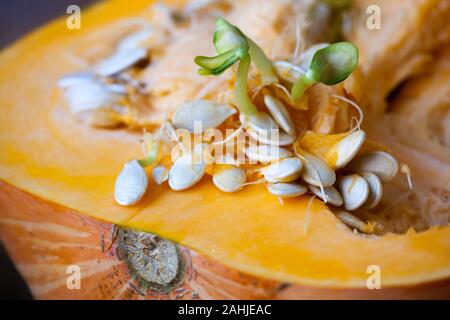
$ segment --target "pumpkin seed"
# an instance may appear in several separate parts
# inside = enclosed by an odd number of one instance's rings
[[[294,143],[297,137],[281,132],[277,135],[265,132],[258,131],[250,129],[246,131],[249,135],[251,137],[257,141],[263,144],[277,146],[286,146],[290,145]]]
[[[339,207],[343,205],[343,199],[342,197],[335,187],[331,186],[323,188],[323,193],[320,187],[309,185],[309,188],[312,193],[321,199],[326,203],[330,203],[332,205]]]
[[[353,215],[348,212],[341,210],[335,213],[337,217],[348,226],[350,227],[358,230],[365,233],[372,233],[373,231],[373,226],[367,223]]]
[[[248,117],[244,114],[242,112],[239,117],[242,124],[248,128],[261,132],[267,132],[271,130],[279,129],[278,125],[272,117],[268,114],[266,112],[260,111],[254,116]]]
[[[195,122],[201,123],[203,131],[217,127],[230,117],[236,113],[236,109],[224,104],[202,100],[196,100],[181,104],[174,113],[172,119],[173,124],[178,128],[182,128],[188,130],[192,133],[194,132],[194,126]]]
[[[324,187],[332,186],[336,180],[336,175],[334,171],[328,166],[326,162],[321,159],[306,152],[302,153],[303,160],[303,166],[304,168],[301,176],[307,183],[315,186]]]
[[[305,71],[301,68],[289,62],[285,61],[276,61],[272,64],[273,66],[275,71],[279,77],[285,81],[290,83],[294,83],[297,79],[304,75]]]
[[[72,86],[89,82],[95,81],[95,74],[91,72],[77,72],[75,73],[69,74],[62,77],[58,80],[58,86],[63,89],[65,89],[71,86]]]
[[[159,166],[155,166],[152,171],[152,177],[155,183],[159,185],[161,185],[166,181],[168,180],[168,170],[165,166],[161,165],[157,165]]]
[[[124,96],[119,89],[120,85],[105,84],[92,78],[92,80],[85,80],[77,81],[73,79],[69,81],[63,81],[63,85],[71,83],[64,91],[64,95],[71,112],[73,114],[83,122],[89,125],[105,127],[111,127],[117,125],[121,114],[126,112],[126,108],[120,105]]]
[[[263,174],[266,180],[271,183],[285,182],[289,182],[293,181],[299,177],[303,166],[302,162],[299,158],[293,157],[291,158],[287,158],[275,163],[274,163],[263,169]]]
[[[97,109],[103,107],[109,107],[118,104],[123,96],[115,92],[106,84],[95,81],[89,81],[87,82],[82,82],[68,87],[64,94],[67,101],[70,107],[71,112],[75,114],[83,111]]]
[[[369,209],[371,209],[377,206],[381,200],[383,192],[382,189],[382,185],[381,181],[378,177],[378,176],[370,172],[364,172],[360,175],[367,181],[369,189],[369,195],[367,200],[364,205],[364,208]]]
[[[375,151],[373,152],[367,153],[360,156],[351,161],[347,167],[354,172],[371,172],[375,174],[380,178],[383,183],[385,183],[393,179],[396,175],[399,169],[399,165],[397,161],[393,156],[386,152],[382,151]]]
[[[367,200],[369,195],[369,188],[368,184],[366,180],[360,176],[356,174],[351,174],[353,175],[344,176],[338,179],[337,184],[344,201],[344,208],[349,211],[355,210],[362,206]]]
[[[197,144],[194,149],[194,153],[187,153],[178,158],[173,164],[169,171],[169,180],[168,178],[169,185],[173,190],[178,191],[184,190],[189,188],[201,180],[204,175],[206,171],[206,163],[202,160],[203,155],[202,155],[205,145],[203,144]]]
[[[307,189],[304,185],[297,183],[289,182],[291,183],[271,183],[267,185],[267,188],[270,193],[278,197],[283,198],[288,198],[300,196],[306,193]]]
[[[133,50],[121,51],[117,51],[116,53],[104,60],[103,60],[94,67],[95,72],[100,75],[106,77],[112,76],[129,68],[133,66],[147,57],[147,50],[142,48],[137,48]]]
[[[287,109],[280,100],[270,95],[265,95],[264,100],[265,104],[273,118],[284,131],[291,136],[295,136],[295,130],[293,122]]]
[[[215,186],[224,192],[235,192],[239,190],[246,181],[246,173],[244,169],[234,166],[229,165],[225,168],[221,169],[214,173],[212,179]]]
[[[147,174],[143,167],[139,164],[137,160],[133,160],[127,163],[126,163],[122,170],[116,179],[115,186],[114,196],[117,203],[123,206],[131,206],[137,203],[142,198],[146,191],[148,184],[148,179]]]
[[[364,131],[358,130],[348,135],[331,148],[328,154],[335,154],[336,156],[335,168],[337,169],[345,167],[355,156],[361,148],[365,140],[366,135]]]
[[[120,51],[125,52],[134,50],[142,47],[143,43],[149,39],[152,35],[154,31],[151,27],[146,27],[126,37],[119,42],[117,46],[117,50]]]
[[[260,145],[256,146],[251,146],[246,148],[245,152],[247,156],[250,160],[262,163],[267,163],[275,161],[292,156],[292,153],[286,149],[277,146],[265,145]]]

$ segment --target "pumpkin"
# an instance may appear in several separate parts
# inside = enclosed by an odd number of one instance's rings
[[[3,51],[0,57],[0,96],[2,106],[0,140],[0,218],[1,238],[36,298],[148,298],[152,299],[179,298],[240,298],[414,298],[449,297],[450,257],[450,227],[433,227],[418,233],[411,231],[403,234],[365,235],[351,231],[321,201],[306,196],[286,200],[282,206],[259,185],[250,186],[236,194],[224,194],[205,179],[193,188],[182,192],[173,192],[168,187],[151,184],[143,200],[136,207],[126,208],[117,205],[112,196],[114,181],[123,164],[139,152],[138,134],[124,130],[105,130],[86,127],[78,122],[60,106],[55,83],[63,75],[78,69],[66,61],[67,49],[89,46],[93,40],[88,35],[116,20],[136,16],[149,5],[149,0],[132,1],[116,0],[96,5],[83,13],[82,30],[67,31],[64,19],[56,20]],[[172,252],[169,243],[165,248],[176,256],[176,265],[160,265],[168,272],[165,281],[140,274],[127,255],[126,236],[138,237],[144,231],[178,244]],[[66,268],[71,265],[79,265],[82,271],[81,290],[68,290]],[[381,270],[381,290],[370,290],[366,287],[373,265]],[[117,235],[113,225],[121,226]],[[149,238],[150,242],[167,241]]]

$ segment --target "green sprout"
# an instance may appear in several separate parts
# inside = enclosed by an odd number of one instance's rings
[[[261,75],[262,83],[265,84],[277,83],[278,79],[274,72],[270,61],[258,45],[248,38],[235,26],[220,17],[216,22],[216,26],[213,40],[216,51],[218,55],[213,57],[197,56],[194,60],[196,64],[200,66],[199,75],[219,75],[238,61],[239,61],[235,84],[235,94],[237,106],[241,112],[250,117],[257,114],[257,109],[250,99],[247,94],[247,79],[251,62],[253,62]]]
[[[147,167],[151,165],[156,161],[158,157],[159,145],[159,140],[154,138],[152,135],[146,135],[144,142],[145,146],[145,149],[147,153],[145,157],[145,158],[138,160],[138,162],[143,168]]]
[[[338,42],[317,51],[314,55],[310,65],[306,73],[295,82],[292,88],[291,93],[293,100],[297,102],[300,100],[306,90],[314,84],[319,82],[329,86],[334,85],[346,79],[353,71],[357,65],[359,54],[357,49],[353,44],[346,42]]]

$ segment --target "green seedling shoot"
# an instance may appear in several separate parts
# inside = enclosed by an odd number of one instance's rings
[[[301,99],[305,91],[315,83],[322,83],[329,86],[334,85],[346,79],[353,71],[357,65],[359,54],[357,49],[353,44],[346,42],[338,42],[317,51],[314,55],[310,65],[306,73],[295,82],[292,88],[291,93],[293,100],[297,102]]]
[[[219,75],[238,61],[239,61],[235,84],[235,92],[236,104],[240,111],[249,117],[257,115],[258,110],[247,95],[247,79],[251,62],[253,62],[260,73],[263,84],[269,84],[278,82],[278,79],[274,72],[270,61],[258,45],[248,38],[235,26],[220,17],[216,22],[216,26],[213,40],[216,51],[218,55],[213,57],[197,56],[195,59],[195,63],[200,66],[199,74],[204,75]]]

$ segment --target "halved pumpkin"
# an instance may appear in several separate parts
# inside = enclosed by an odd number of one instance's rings
[[[124,130],[112,131],[89,128],[79,123],[58,103],[56,85],[58,78],[77,69],[66,61],[67,48],[86,45],[85,35],[117,19],[135,16],[150,3],[144,0],[134,1],[116,0],[100,4],[83,13],[82,31],[67,31],[64,19],[55,21],[2,52],[0,59],[0,98],[2,109],[0,120],[0,178],[7,183],[36,196],[40,201],[25,195],[14,196],[9,193],[20,193],[10,186],[2,183],[2,211],[0,222],[2,229],[2,238],[17,261],[23,273],[39,275],[35,260],[27,260],[28,254],[14,253],[15,245],[12,239],[24,233],[11,231],[15,226],[26,224],[26,219],[19,214],[15,222],[12,216],[24,209],[22,199],[32,203],[27,212],[35,216],[29,220],[53,221],[53,216],[66,215],[66,209],[54,209],[53,203],[69,209],[79,220],[94,221],[80,216],[84,215],[118,225],[152,233],[180,244],[204,255],[225,266],[268,281],[287,282],[296,285],[287,297],[298,298],[311,293],[311,297],[326,297],[330,289],[356,295],[369,292],[366,288],[369,267],[375,265],[381,269],[381,288],[401,287],[396,292],[401,296],[417,285],[450,278],[450,227],[435,227],[420,233],[410,232],[401,235],[367,236],[355,233],[341,223],[322,202],[315,200],[308,211],[309,196],[286,200],[282,205],[261,186],[250,186],[236,194],[225,194],[214,188],[210,181],[204,180],[190,190],[176,193],[165,186],[151,185],[143,201],[134,208],[122,208],[115,203],[112,194],[115,179],[123,164],[139,153],[138,135]],[[56,256],[68,262],[80,263],[101,258],[97,247],[90,257],[84,255],[84,250],[65,251]],[[63,217],[58,217],[59,231],[67,238],[71,233]],[[87,266],[87,273],[92,275],[93,286],[99,280],[93,267]],[[112,298],[119,289],[112,286],[102,297]],[[35,289],[37,297],[46,297],[51,290]],[[88,234],[86,243],[96,247],[93,235]],[[106,259],[105,270],[115,265],[114,259]],[[54,296],[71,297],[61,291],[54,291]],[[47,240],[58,242],[57,238],[51,237]],[[449,295],[445,287],[440,293]],[[49,204],[48,213],[43,209]],[[48,267],[55,263],[50,261]]]

